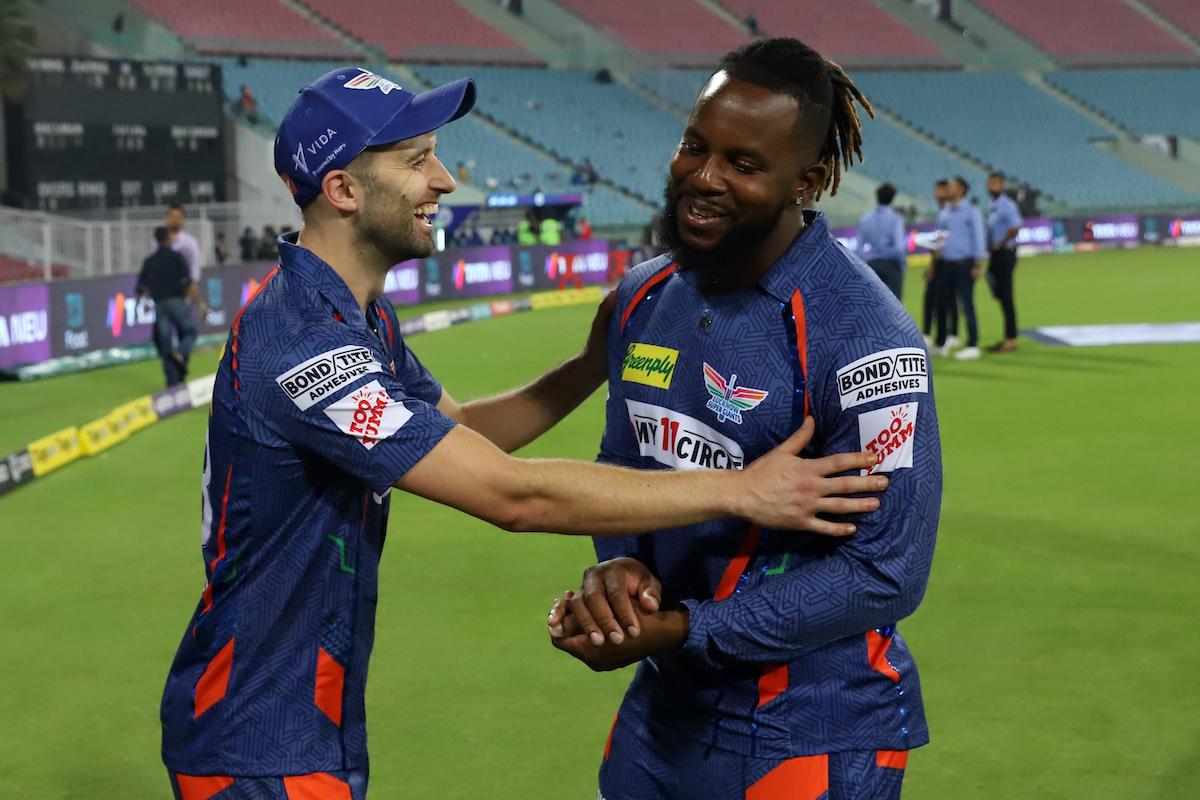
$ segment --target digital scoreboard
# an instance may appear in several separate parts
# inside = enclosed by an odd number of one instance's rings
[[[225,199],[226,143],[223,126],[223,97],[220,67],[208,64],[39,56],[28,59],[25,97],[8,109],[9,200],[21,206],[50,211],[127,206],[220,201]]]

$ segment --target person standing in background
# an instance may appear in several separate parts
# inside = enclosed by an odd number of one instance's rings
[[[959,175],[950,180],[950,202],[944,214],[944,226],[947,232],[946,242],[941,254],[939,269],[943,276],[937,279],[937,355],[948,356],[952,348],[948,341],[947,324],[949,312],[957,300],[966,319],[967,331],[967,346],[955,354],[956,361],[979,360],[981,353],[978,347],[978,328],[973,299],[974,284],[980,273],[980,263],[986,256],[985,233],[981,212],[967,198],[969,184]]]
[[[561,244],[562,240],[562,223],[557,219],[552,216],[548,216],[540,222],[538,238],[541,244],[547,246],[555,247]]]
[[[906,265],[906,241],[904,221],[890,206],[896,194],[896,188],[888,182],[879,186],[876,192],[878,206],[860,219],[857,236],[859,257],[868,264],[898,300],[902,299],[902,288]]]
[[[525,217],[518,222],[517,229],[517,244],[524,246],[530,246],[535,245],[539,242],[536,231],[537,220],[532,211],[529,211]]]
[[[174,242],[171,249],[183,256],[187,264],[192,282],[198,284],[201,276],[201,270],[204,265],[199,244],[195,237],[184,229],[186,219],[182,206],[176,203],[169,206],[165,218],[165,225],[172,234]]]
[[[258,244],[258,239],[251,227],[247,226],[239,239],[240,255],[240,259],[243,264],[254,260],[256,255]]]
[[[939,248],[931,253],[930,264],[926,269],[924,275],[926,284],[923,301],[923,324],[922,329],[927,346],[932,346],[939,293],[937,287],[941,257],[941,252]],[[938,207],[935,222],[939,231],[945,230],[944,218],[949,199],[949,180],[939,179],[933,186],[933,195]],[[957,347],[960,343],[957,334],[959,329],[957,304],[953,303],[948,310],[949,320],[949,331],[948,342],[951,347]]]
[[[167,226],[159,226],[154,231],[156,250],[145,259],[137,280],[136,291],[139,298],[149,294],[155,304],[156,315],[154,334],[154,341],[161,358],[168,387],[181,383],[186,376],[189,356],[198,335],[186,301],[191,299],[204,314],[208,309],[200,296],[197,283],[190,278],[187,261],[174,248],[174,235]],[[177,336],[178,346],[174,343]]]
[[[214,245],[214,259],[218,266],[222,266],[229,260],[229,251],[224,232],[217,232]]]
[[[1017,260],[1016,239],[1023,221],[1015,201],[1005,193],[1006,176],[1001,172],[992,172],[988,179],[988,190],[992,200],[989,209],[987,225],[988,242],[990,250],[987,280],[994,296],[1000,304],[1004,315],[1004,336],[1001,341],[987,348],[988,352],[1001,353],[1016,350],[1017,325],[1014,294],[1014,276]]]

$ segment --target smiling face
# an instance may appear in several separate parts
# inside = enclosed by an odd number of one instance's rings
[[[363,197],[354,221],[356,237],[365,245],[379,252],[389,264],[428,256],[434,252],[433,221],[438,212],[438,203],[441,196],[454,190],[455,181],[435,154],[436,134],[428,133],[362,154],[345,169],[361,183]]]
[[[811,166],[818,153],[806,152],[798,128],[798,103],[795,98],[717,72],[701,92],[670,165],[659,234],[686,268],[723,273],[743,270],[752,264],[765,269],[784,251],[801,229],[801,214],[796,199],[817,189],[824,177],[824,166]]]

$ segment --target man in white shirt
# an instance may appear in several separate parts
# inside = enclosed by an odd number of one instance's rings
[[[174,236],[174,243],[171,248],[181,254],[187,263],[192,281],[199,286],[201,275],[201,270],[204,265],[199,243],[194,236],[184,230],[185,218],[182,206],[178,204],[171,204],[168,208],[164,223]]]

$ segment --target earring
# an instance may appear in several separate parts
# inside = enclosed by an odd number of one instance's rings
[[[804,201],[804,195],[802,195],[795,198],[795,205],[802,205]]]

